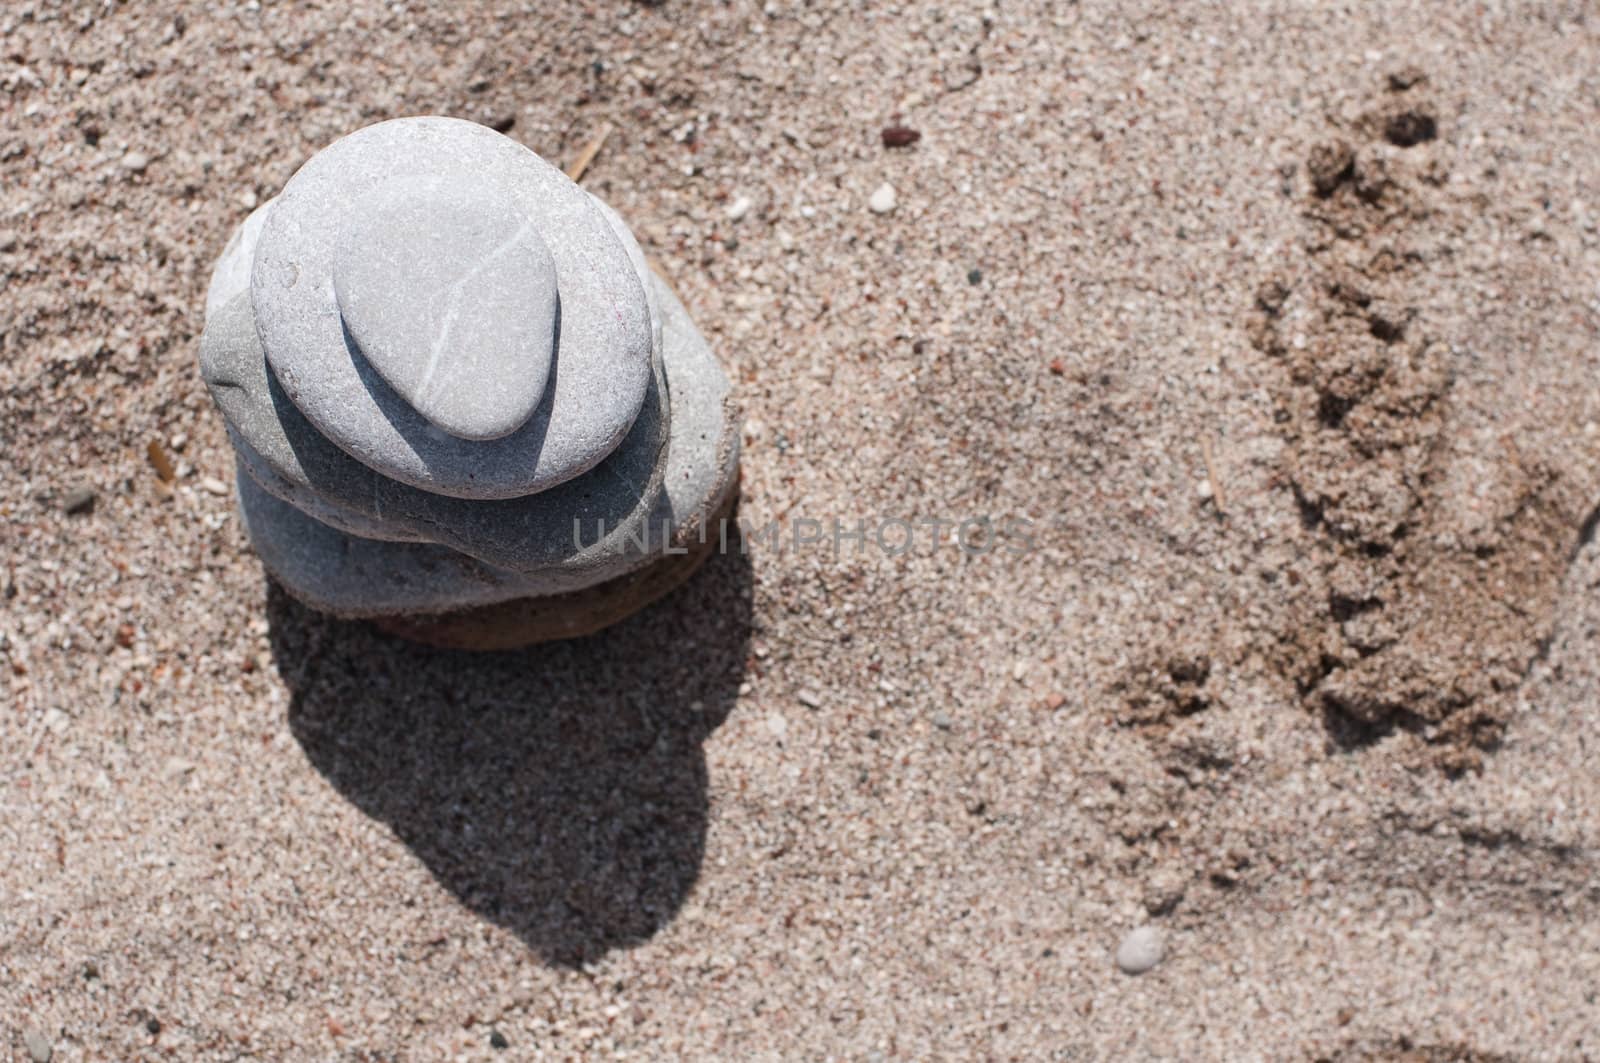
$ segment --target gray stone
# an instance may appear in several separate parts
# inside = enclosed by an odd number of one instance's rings
[[[253,212],[234,234],[211,276],[201,354],[203,375],[223,415],[239,461],[235,488],[244,522],[264,566],[290,593],[327,613],[394,621],[595,590],[600,595],[531,607],[563,610],[637,600],[703,555],[738,492],[739,421],[726,375],[674,293],[650,272],[638,243],[616,213],[521,146],[484,128],[447,118],[384,122],[338,141],[302,167],[279,196]],[[536,638],[575,628],[555,612]]]
[[[566,176],[517,143],[481,126],[455,119],[428,117],[381,122],[341,139],[309,160],[288,183],[265,217],[251,268],[251,301],[266,356],[285,393],[322,435],[380,474],[433,492],[474,499],[504,499],[541,491],[592,469],[623,440],[643,404],[651,374],[651,339],[647,303],[625,250],[591,198]],[[520,428],[490,441],[460,438],[438,428],[394,390],[350,338],[335,292],[335,232],[386,182],[406,176],[470,182],[484,196],[513,203],[518,213],[531,219],[554,264],[561,309],[549,380],[537,408]]]
[[[1163,960],[1165,955],[1165,943],[1159,928],[1147,925],[1135,929],[1126,935],[1120,943],[1115,956],[1117,966],[1126,974],[1141,974],[1153,968]]]
[[[332,527],[361,538],[443,544],[493,565],[528,574],[555,568],[604,574],[607,566],[641,556],[639,524],[653,518],[667,464],[668,419],[665,376],[653,377],[644,408],[620,446],[591,472],[538,494],[514,499],[474,501],[431,493],[384,477],[343,452],[322,436],[286,397],[268,368],[250,316],[247,298],[241,295],[208,321],[201,345],[202,373],[227,422],[242,469],[263,489]],[[576,543],[575,526],[583,532],[582,544]]]
[[[533,593],[525,577],[490,566],[458,552],[432,544],[386,542],[346,535],[267,493],[242,471],[237,477],[240,511],[247,531],[264,566],[293,596],[321,611],[348,617],[372,617],[393,614],[442,612],[505,601]]]
[[[50,1063],[53,1057],[53,1046],[48,1036],[41,1030],[30,1027],[24,1031],[23,1037],[25,1046],[32,1063]]]
[[[534,224],[509,198],[488,193],[462,175],[449,178],[400,178],[381,184],[348,221],[335,257],[333,285],[342,320],[358,351],[394,390],[431,423],[457,437],[473,440],[499,439],[527,422],[544,391],[555,345],[558,301],[554,263]]]
[[[82,486],[69,491],[63,496],[61,504],[63,511],[69,515],[76,515],[90,512],[94,507],[97,496],[96,492],[92,487]]]
[[[250,285],[250,273],[256,245],[267,214],[277,200],[273,199],[255,209],[233,233],[213,269],[206,296],[205,315],[208,321],[223,306],[240,293],[248,292]]]
[[[663,327],[658,291],[664,286],[649,268],[643,252],[622,218],[608,205],[596,197],[590,196],[591,202],[607,223],[623,248],[644,292],[647,312],[650,324],[652,352],[662,351]]]
[[[239,253],[236,237],[214,274],[210,299],[233,291],[233,301],[211,309],[201,347],[202,373],[226,419],[243,470],[270,493],[340,531],[363,538],[444,544],[493,565],[525,573],[556,568],[603,571],[605,564],[638,558],[639,544],[653,541],[641,526],[648,519],[657,530],[672,516],[670,506],[652,507],[661,492],[668,427],[665,380],[659,357],[644,407],[622,444],[594,470],[548,491],[514,500],[472,501],[437,495],[383,477],[328,442],[285,396],[265,362],[245,292],[249,280],[233,281],[223,266]],[[696,396],[718,402],[728,387],[719,367],[674,298],[680,341],[699,344],[685,359]],[[642,252],[618,215],[598,200],[592,200],[622,244],[647,296],[653,350],[661,350],[660,282],[650,274]],[[697,418],[684,431],[687,438],[705,433],[703,410],[690,405]],[[244,224],[259,225],[264,208]],[[575,527],[583,532],[582,546],[575,542]]]
[[[720,531],[707,523],[737,487],[740,450],[738,406],[732,400],[730,383],[715,356],[671,288],[652,277],[655,296],[660,308],[668,390],[672,398],[669,454],[655,521],[668,521],[678,535],[715,535]]]
[[[273,495],[247,473],[247,459],[241,451],[238,490],[246,527],[266,568],[291,594],[319,610],[347,617],[372,617],[419,612],[444,612],[590,587],[648,562],[667,542],[720,535],[708,520],[738,487],[739,421],[725,374],[672,290],[651,277],[662,313],[666,391],[673,396],[667,458],[649,520],[627,523],[619,534],[608,529],[603,548],[597,520],[580,518],[576,527],[586,551],[566,560],[520,572],[432,542],[382,540],[390,524],[368,523],[367,534],[351,534],[334,526],[327,511],[305,512]],[[574,523],[565,517],[561,541],[572,544]],[[212,387],[220,402],[230,389]],[[526,501],[549,503],[548,492]],[[635,549],[642,537],[645,553]],[[483,553],[481,542],[470,547]]]

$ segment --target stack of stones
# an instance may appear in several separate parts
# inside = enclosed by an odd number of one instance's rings
[[[217,264],[207,296],[201,368],[237,451],[239,503],[248,532],[268,572],[294,597],[332,615],[374,618],[391,630],[440,645],[492,648],[588,633],[641,607],[677,585],[718,544],[737,495],[738,421],[726,376],[673,292],[650,271],[632,234],[613,211],[525,147],[487,128],[455,119],[424,117],[382,122],[341,139],[309,160],[278,195],[243,222]]]

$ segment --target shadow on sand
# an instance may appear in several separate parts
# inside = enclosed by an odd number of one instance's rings
[[[475,653],[429,649],[383,635],[365,623],[334,620],[308,610],[269,584],[268,608],[275,665],[291,692],[288,724],[314,766],[357,807],[388,824],[445,888],[472,910],[519,935],[549,963],[573,967],[650,937],[674,916],[699,876],[708,818],[707,773],[701,744],[729,714],[743,674],[751,623],[752,572],[748,558],[734,551],[712,556],[688,583],[645,611],[594,636],[512,652]]]

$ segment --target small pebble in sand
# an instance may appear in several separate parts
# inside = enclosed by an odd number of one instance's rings
[[[797,700],[804,706],[811,709],[816,709],[820,707],[822,702],[819,694],[812,690],[806,689],[798,692],[797,696]]]
[[[48,1037],[41,1031],[35,1028],[29,1028],[24,1033],[24,1042],[30,1059],[35,1063],[49,1063],[53,1056],[53,1046]]]
[[[122,167],[132,173],[142,173],[150,164],[150,157],[142,152],[130,151],[122,157],[121,162]]]
[[[885,214],[894,210],[897,204],[897,193],[891,184],[884,183],[873,192],[868,202],[869,209],[874,213]]]
[[[1115,959],[1118,967],[1125,973],[1134,975],[1143,973],[1153,968],[1163,960],[1165,953],[1165,944],[1160,931],[1155,927],[1146,925],[1135,929],[1125,936],[1117,949]]]
[[[881,139],[884,147],[895,148],[908,147],[918,142],[921,137],[920,131],[901,125],[893,125],[881,129]]]
[[[748,215],[753,206],[753,201],[747,196],[741,195],[734,199],[727,209],[726,213],[729,220],[736,222],[742,219]]]
[[[0,253],[10,252],[16,249],[19,243],[17,235],[13,232],[9,231],[0,231]]]
[[[226,496],[229,492],[228,486],[223,481],[213,477],[204,477],[201,482],[202,489],[216,496]]]
[[[489,1039],[490,1046],[497,1050],[503,1050],[509,1047],[509,1040],[498,1030],[492,1030]]]
[[[953,721],[949,715],[941,711],[933,714],[931,721],[936,728],[943,730],[949,730],[953,725]]]
[[[1189,880],[1185,874],[1174,868],[1164,868],[1156,872],[1147,883],[1144,891],[1143,902],[1146,911],[1155,916],[1164,915],[1174,910],[1185,898]]]
[[[62,507],[64,512],[69,515],[76,515],[86,513],[93,509],[96,499],[96,493],[93,488],[85,486],[76,488],[66,493],[62,499]]]
[[[195,762],[174,756],[166,758],[162,767],[162,774],[165,779],[170,781],[182,778],[195,770]]]

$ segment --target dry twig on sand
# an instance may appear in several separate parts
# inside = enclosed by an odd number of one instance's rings
[[[610,123],[605,123],[584,148],[577,157],[566,169],[567,176],[574,181],[579,181],[614,129]]]

